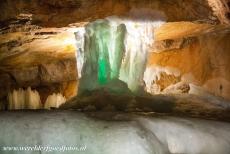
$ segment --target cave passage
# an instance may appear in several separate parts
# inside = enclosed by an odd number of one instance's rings
[[[80,153],[85,154],[230,154],[230,35],[230,0],[0,0],[0,148],[0,154],[50,154],[70,154]]]

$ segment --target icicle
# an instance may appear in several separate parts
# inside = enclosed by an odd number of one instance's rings
[[[92,90],[105,85],[111,81],[119,78],[119,73],[123,55],[124,53],[124,47],[125,29],[125,25],[123,24],[111,25],[108,20],[98,20],[94,22],[87,25],[85,29],[85,33],[84,60],[82,71],[80,71],[82,75],[80,82],[80,89],[87,90]],[[79,65],[78,69],[81,68]]]
[[[27,109],[40,109],[41,107],[41,102],[39,93],[35,90],[31,90],[30,86],[29,88],[28,86],[27,90],[24,90],[20,88],[19,90],[14,90],[8,94],[8,109],[10,110]]]
[[[143,79],[143,75],[145,70],[147,60],[147,56],[149,49],[152,45],[154,42],[154,28],[158,27],[162,22],[139,21],[135,21],[125,20],[127,21],[123,21],[126,26],[127,32],[125,43],[126,52],[125,55],[120,72],[120,79],[128,84],[128,87],[133,91],[138,91],[139,87],[143,86],[142,83]]]
[[[84,41],[85,29],[82,27],[78,28],[77,28],[75,33],[76,43],[77,51],[76,58],[77,64],[78,78],[81,78],[81,73],[84,62]]]
[[[153,66],[149,67],[147,67],[144,73],[144,78],[143,78],[145,82],[146,87],[146,91],[152,94],[159,94],[160,92],[160,86],[156,84],[155,84],[158,79],[159,81],[161,77],[161,73],[165,73],[169,75],[173,75],[177,77],[181,74],[179,70],[169,67]]]
[[[58,93],[59,94],[54,93],[54,94],[48,96],[45,103],[45,107],[43,108],[48,109],[49,109],[53,107],[53,108],[57,108],[61,105],[66,102],[66,99],[62,94]]]
[[[40,109],[41,107],[41,102],[39,93],[35,90],[36,91],[32,91],[30,87],[25,91],[25,97],[26,101],[25,99],[26,107],[28,109]]]
[[[85,90],[92,90],[97,88],[103,85],[107,85],[110,81],[114,80],[118,80],[125,82],[128,86],[131,91],[136,92],[138,91],[140,87],[143,87],[143,77],[146,65],[148,51],[151,46],[154,42],[154,28],[160,26],[164,21],[139,21],[124,19],[120,19],[116,17],[110,17],[103,20],[98,20],[94,22],[90,23],[85,27],[84,46],[84,52],[81,47],[77,52],[79,57],[77,58],[78,62],[78,71],[81,77],[79,88],[84,91]],[[83,38],[83,30],[75,33],[77,40],[82,40],[77,37]],[[83,41],[79,41],[79,46],[82,46]]]

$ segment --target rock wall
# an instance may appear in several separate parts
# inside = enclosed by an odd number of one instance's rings
[[[1,12],[0,20],[0,102],[4,102],[7,97],[7,93],[15,89],[31,87],[39,92],[41,100],[44,104],[48,96],[54,93],[60,93],[68,99],[77,94],[78,80],[75,51],[77,50],[74,33],[77,28],[85,26],[88,22],[114,15],[125,17],[132,19],[144,19],[148,17],[156,19],[160,19],[164,18],[167,23],[154,32],[155,45],[152,48],[152,52],[148,57],[148,65],[151,74],[147,78],[150,84],[153,76],[156,80],[155,85],[146,88],[161,92],[165,89],[170,90],[172,84],[179,86],[181,91],[188,91],[187,82],[195,84],[219,96],[229,98],[229,53],[229,8],[230,4],[228,0],[176,0],[172,2],[172,0],[128,0],[124,1],[118,0],[61,0],[20,0],[16,1],[12,0],[1,0],[0,5]],[[151,73],[152,70],[157,70],[158,74]],[[218,24],[225,24],[226,26],[220,25]],[[187,81],[184,83],[179,83],[183,81]]]
[[[225,18],[224,18],[218,14],[223,14],[223,10],[219,9],[215,9],[225,4],[222,0],[215,0],[216,2],[214,4],[208,0],[173,0],[175,1],[167,0],[153,0],[128,0],[124,1],[118,0],[99,0],[95,2],[95,0],[61,0],[63,1],[55,0],[30,0],[28,1],[20,0],[16,2],[13,0],[2,0],[0,7],[1,10],[0,21],[5,21],[13,18],[20,13],[33,14],[32,18],[33,18],[32,22],[39,25],[60,27],[65,26],[71,23],[86,21],[92,21],[99,18],[103,18],[112,15],[129,16],[129,13],[136,9],[146,8],[152,10],[158,10],[162,12],[167,17],[168,21],[186,21],[201,20],[215,22],[222,22],[226,23],[226,20],[229,20],[229,16],[225,14]]]
[[[12,91],[21,88],[31,87],[39,92],[42,104],[44,104],[48,96],[54,93],[60,93],[68,99],[76,95],[77,91],[77,71],[75,53],[76,47],[74,43],[75,38],[71,28],[43,28],[31,24],[31,19],[27,16],[20,15],[19,19],[13,21],[16,23],[8,25],[11,28],[4,28],[0,30],[0,85],[0,99],[4,108],[6,107],[7,94]]]
[[[205,33],[201,35],[195,36],[191,36],[189,39],[193,41],[187,41],[185,45],[175,46],[174,42],[179,42],[176,40],[181,40],[181,38],[177,39],[170,39],[158,41],[158,44],[165,44],[165,41],[171,40],[171,43],[159,47],[160,52],[158,53],[154,52],[150,53],[148,60],[148,67],[153,67],[171,68],[180,72],[181,80],[179,81],[184,81],[188,83],[192,83],[202,87],[209,92],[218,96],[221,96],[230,100],[230,60],[229,62],[230,56],[229,52],[230,50],[230,43],[229,45],[230,37],[230,33],[228,29],[223,30],[219,31],[219,27],[213,31]],[[171,84],[175,84],[175,79],[171,79]],[[166,81],[162,81],[161,85],[163,84],[167,84]],[[187,37],[182,39],[188,39],[188,35]],[[154,51],[158,51],[155,48]]]

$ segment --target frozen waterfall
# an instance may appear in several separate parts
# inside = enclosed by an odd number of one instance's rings
[[[121,62],[124,51],[124,47],[125,27],[124,25],[111,26],[109,21],[105,20],[98,20],[94,22],[87,25],[85,29],[86,33],[85,34],[84,62],[81,73],[82,77],[80,81],[80,87],[87,90],[91,90],[101,86],[105,85],[109,82],[114,79],[118,79]]]
[[[137,92],[144,87],[143,77],[146,66],[147,55],[151,46],[154,42],[154,28],[159,27],[163,22],[158,20],[156,21],[142,21],[134,20],[122,19],[115,17],[111,17],[101,20],[97,20],[93,22],[86,25],[85,29],[80,29],[75,34],[77,42],[77,63],[78,71],[80,79],[80,85],[79,87],[80,91],[98,89],[96,88],[102,87],[114,82],[121,81],[127,84],[128,88],[133,92]]]

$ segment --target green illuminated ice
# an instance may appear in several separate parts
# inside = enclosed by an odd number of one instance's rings
[[[138,93],[144,91],[144,83],[143,76],[145,71],[148,51],[154,41],[154,37],[153,33],[154,27],[158,27],[163,22],[157,21],[153,22],[147,21],[136,21],[114,18],[113,17],[102,20],[98,20],[88,24],[85,28],[84,35],[84,51],[78,49],[78,57],[77,55],[79,77],[81,78],[79,88],[80,92],[83,91],[89,91],[97,89],[102,87],[111,88],[121,91],[127,88],[134,93]]]
[[[92,90],[98,87],[103,86],[114,80],[118,80],[121,65],[124,52],[125,52],[124,46],[124,42],[126,31],[125,25],[123,24],[116,25],[112,25],[106,20],[98,20],[94,22],[87,25],[85,29],[85,35],[84,58],[84,63],[82,73],[82,78],[80,81],[80,87],[83,90]]]

